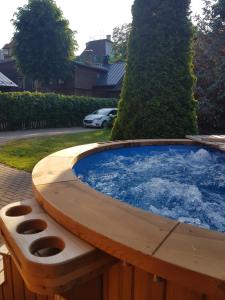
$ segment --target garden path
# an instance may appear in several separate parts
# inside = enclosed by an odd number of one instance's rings
[[[31,198],[32,196],[31,178],[31,174],[24,171],[20,171],[6,166],[2,164],[0,164],[0,209],[4,206],[12,202],[14,202]]]

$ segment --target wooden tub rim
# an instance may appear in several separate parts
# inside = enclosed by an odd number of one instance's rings
[[[32,174],[33,189],[36,200],[41,204],[48,214],[69,231],[96,247],[121,260],[147,271],[163,277],[179,280],[180,272],[193,285],[197,287],[203,286],[208,289],[225,286],[225,268],[221,267],[225,260],[225,234],[211,231],[171,220],[161,216],[157,216],[116,200],[93,189],[80,181],[73,172],[72,168],[78,160],[96,152],[124,147],[155,145],[201,145],[201,143],[187,139],[158,139],[156,140],[131,140],[89,144],[68,148],[49,155],[38,163],[34,168]],[[184,245],[193,245],[188,249],[184,249]],[[84,201],[91,207],[85,208]],[[128,217],[128,224],[123,217]],[[95,206],[99,213],[95,210],[91,211]],[[99,221],[101,215],[103,220]],[[126,233],[121,232],[122,228]],[[136,222],[134,227],[132,222]],[[131,225],[132,230],[128,230]]]

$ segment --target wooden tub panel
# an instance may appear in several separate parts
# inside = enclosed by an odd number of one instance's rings
[[[70,291],[62,295],[49,295],[51,296],[37,294],[30,291],[26,286],[11,256],[5,246],[3,251],[3,248],[1,250],[5,264],[4,272],[6,273],[5,280],[0,286],[0,300],[75,300],[102,300],[102,276],[101,274],[95,278],[93,278],[86,282],[73,286]]]
[[[224,297],[219,297],[205,294],[188,288],[183,285],[178,284],[174,281],[166,280],[122,262],[119,262],[109,268],[99,275],[84,282],[81,282],[71,287],[69,291],[61,295],[49,296],[36,294],[29,291],[23,281],[10,255],[6,251],[2,258],[7,262],[5,263],[6,280],[0,287],[0,300],[224,300]]]
[[[165,296],[166,300],[204,300],[204,294],[198,292],[192,291],[191,290],[181,286],[177,285],[177,284],[170,281],[167,281],[166,288],[166,294]]]
[[[135,268],[129,265],[127,265],[121,262],[117,264],[112,267],[105,273],[103,281],[104,287],[104,293],[103,300],[221,300],[225,298],[211,298],[209,295],[208,297],[203,293],[192,290],[176,283],[168,280],[168,281],[155,275],[146,272],[138,268]]]
[[[155,299],[160,300],[164,300],[165,291],[166,285],[166,281],[160,278],[160,279],[156,278],[153,274],[148,273],[138,268],[135,268],[134,271],[134,300],[153,300]]]

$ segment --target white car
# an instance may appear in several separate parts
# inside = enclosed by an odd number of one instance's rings
[[[83,123],[84,127],[90,127],[105,128],[109,126],[112,122],[112,120],[116,117],[117,113],[117,108],[102,108],[104,109],[100,109],[92,113],[84,118]]]

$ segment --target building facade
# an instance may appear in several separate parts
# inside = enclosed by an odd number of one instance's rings
[[[125,72],[125,62],[109,63],[109,60],[113,55],[111,36],[108,36],[104,39],[90,41],[86,44],[86,48],[82,53],[73,63],[72,75],[67,80],[59,80],[57,84],[50,84],[41,87],[41,92],[54,92],[63,94],[88,96],[99,97],[119,97]],[[18,85],[19,89],[22,90],[35,91],[35,85],[33,80],[24,77],[18,70],[16,66],[16,62],[12,55],[12,43],[11,43],[4,46],[3,60],[0,60],[0,71],[6,76]]]

